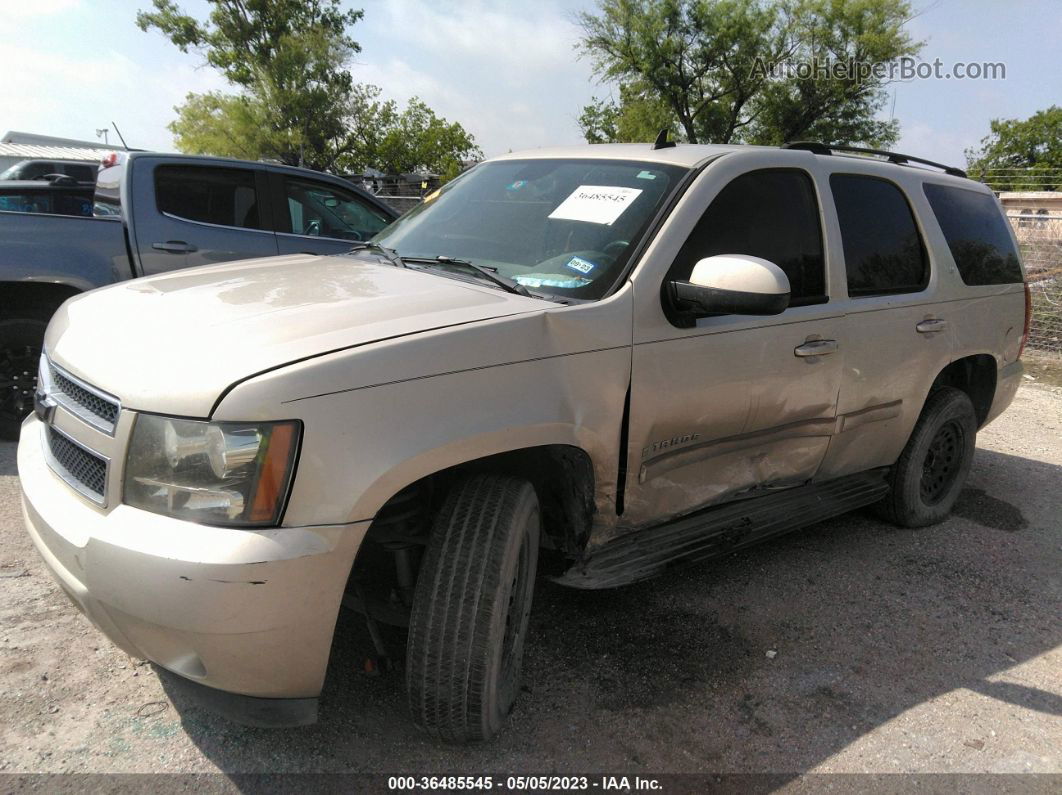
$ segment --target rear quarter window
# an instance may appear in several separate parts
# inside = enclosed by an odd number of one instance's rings
[[[925,182],[923,189],[948,245],[963,282],[968,285],[990,285],[1022,282],[1023,278],[1017,252],[1002,213],[994,198],[982,192]]]

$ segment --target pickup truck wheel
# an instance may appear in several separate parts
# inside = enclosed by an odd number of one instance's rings
[[[18,440],[22,420],[33,410],[33,397],[36,387],[39,364],[47,320],[32,319],[13,319],[0,321],[0,440]]]
[[[974,454],[977,426],[975,411],[967,393],[951,387],[939,389],[931,394],[900,458],[890,473],[890,493],[877,505],[883,518],[903,527],[922,527],[943,521],[949,514],[964,485]]]
[[[415,722],[433,736],[453,743],[489,739],[501,729],[518,695],[523,652],[534,588],[540,530],[539,507],[534,488],[524,480],[505,476],[477,475],[455,485],[437,517],[416,586],[407,645],[406,681],[409,705]]]

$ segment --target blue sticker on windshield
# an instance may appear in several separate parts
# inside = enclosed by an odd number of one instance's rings
[[[655,174],[646,170],[644,170],[636,175],[637,178],[642,179],[647,179],[652,180],[656,178]]]
[[[584,275],[590,274],[589,273],[596,268],[596,264],[577,256],[573,256],[566,264],[567,267]]]
[[[527,184],[526,180],[518,180],[507,186],[506,190],[511,191],[516,191],[522,188]]]

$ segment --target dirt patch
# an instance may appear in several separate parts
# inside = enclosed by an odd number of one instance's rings
[[[1055,355],[1027,350],[1022,357],[1027,382],[1058,387],[1062,387],[1062,355]]]

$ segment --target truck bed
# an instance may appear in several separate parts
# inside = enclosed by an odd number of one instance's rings
[[[128,253],[123,226],[119,217],[96,218],[0,211],[0,281],[31,281],[48,282],[59,281],[81,290],[87,290],[134,276]]]

